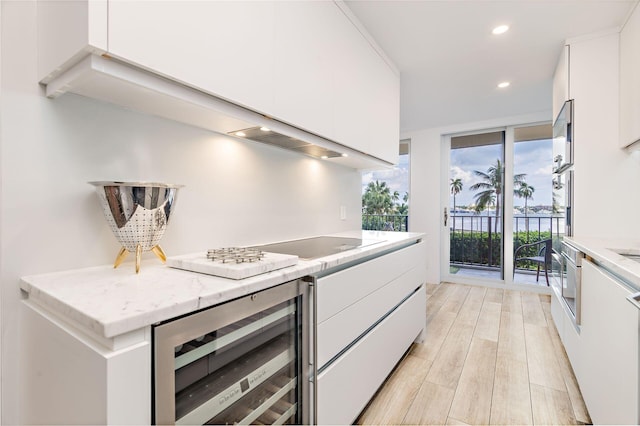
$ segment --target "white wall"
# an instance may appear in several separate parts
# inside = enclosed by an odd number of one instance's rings
[[[581,237],[637,238],[640,228],[640,223],[636,217],[640,207],[640,193],[636,190],[640,177],[640,153],[631,154],[619,148],[618,106],[619,34],[615,31],[604,35],[570,40],[570,97],[574,99],[575,186],[574,205],[575,211],[574,235]]]
[[[93,188],[86,182],[94,180],[143,180],[185,184],[178,195],[175,211],[161,245],[169,256],[220,246],[253,244],[360,228],[360,172],[262,145],[234,140],[223,136],[72,95],[50,100],[44,97],[36,77],[36,11],[34,2],[3,2],[1,16],[2,42],[1,97],[2,125],[0,132],[0,264],[2,328],[2,423],[17,424],[17,374],[20,355],[16,350],[19,337],[18,309],[20,299],[19,276],[112,263],[119,248],[106,223]],[[340,205],[347,207],[347,221],[339,220]],[[158,262],[153,255],[146,255],[142,264]],[[134,270],[130,263],[122,267]]]
[[[451,134],[547,121],[551,120],[551,109],[545,111],[493,120],[479,122],[465,123],[444,127],[404,133],[400,139],[411,139],[411,184],[410,227],[411,231],[427,233],[425,240],[427,247],[427,283],[440,283],[441,247],[441,240],[444,229],[443,225],[441,196],[443,189],[448,192],[448,177],[442,182],[442,136]],[[549,105],[551,108],[551,93],[549,93]]]

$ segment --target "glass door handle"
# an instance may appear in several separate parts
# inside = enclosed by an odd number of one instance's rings
[[[445,207],[443,210],[443,217],[444,221],[443,226],[447,226],[448,218],[448,209]]]

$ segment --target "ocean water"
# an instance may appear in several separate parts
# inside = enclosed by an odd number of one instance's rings
[[[514,232],[521,231],[526,231],[528,226],[529,232],[539,232],[552,231],[553,234],[564,234],[565,226],[565,220],[564,216],[545,214],[530,214],[526,216],[523,214],[515,214],[513,220]],[[463,230],[467,231],[471,230],[476,231],[488,231],[489,222],[491,222],[491,229],[495,232],[495,216],[488,216],[485,214],[480,215],[471,213],[456,213],[449,216],[449,229],[458,231]],[[497,217],[500,222],[502,217]],[[500,229],[500,223],[497,228]]]

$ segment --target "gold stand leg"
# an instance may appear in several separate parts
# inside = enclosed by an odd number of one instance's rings
[[[119,252],[114,263],[114,269],[118,267],[124,260],[127,256],[129,252],[125,247],[122,247]]]
[[[157,245],[153,247],[152,246],[151,251],[163,262],[161,263],[166,263],[166,256],[165,254],[159,245]]]
[[[136,248],[136,264],[135,266],[136,274],[139,273],[141,260],[142,254],[142,246],[138,244]]]

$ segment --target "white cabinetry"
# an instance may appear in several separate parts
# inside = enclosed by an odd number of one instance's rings
[[[620,282],[589,261],[584,261],[582,269],[582,321],[580,337],[580,349],[581,365],[576,374],[584,399],[594,424],[637,424],[640,420],[639,411],[638,375],[639,361],[638,343],[639,323],[638,309],[626,299],[632,292]]]
[[[318,424],[352,424],[407,349],[425,327],[426,298],[424,285],[427,271],[424,267],[425,246],[422,242],[389,254],[317,279],[317,353],[320,372],[318,379]]]
[[[204,91],[253,109],[265,112],[272,111],[274,102],[274,55],[275,7],[273,2],[196,1],[192,2],[168,1],[109,1],[109,13],[108,26],[109,38],[108,51],[111,55]]]
[[[570,58],[569,49],[570,49],[569,45],[565,45],[558,60],[553,80],[553,103],[552,108],[554,121],[556,119],[565,102],[570,99],[569,84],[569,56]]]
[[[47,83],[88,54],[103,54],[256,112],[389,163],[397,163],[399,135],[399,76],[361,32],[343,5],[330,1],[308,2],[254,1],[247,2],[109,1],[43,1],[39,1],[39,75],[42,82]]]
[[[620,98],[620,145],[624,147],[640,140],[640,7],[636,6],[634,11],[620,33],[620,84],[619,88]]]
[[[21,307],[21,324],[23,338],[21,344],[21,391],[20,424],[151,424],[151,340],[148,328],[116,338],[95,340],[29,301],[25,301]]]

